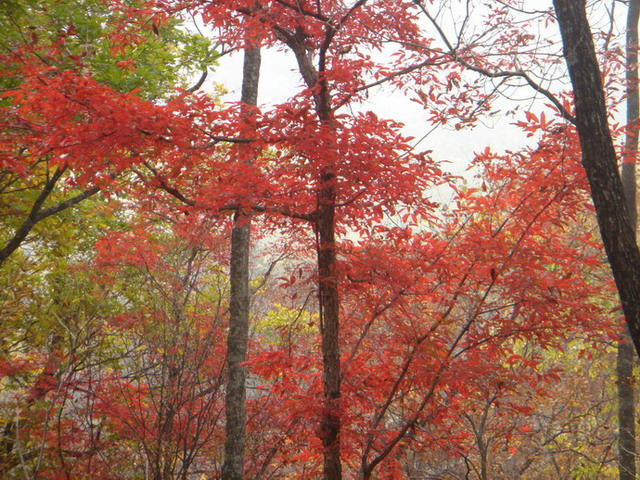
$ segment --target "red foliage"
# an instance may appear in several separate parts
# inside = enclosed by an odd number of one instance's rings
[[[518,389],[542,390],[559,373],[542,369],[538,358],[522,355],[522,345],[531,341],[543,348],[562,348],[567,337],[610,334],[609,319],[596,300],[607,293],[608,279],[595,277],[601,254],[598,240],[579,228],[590,207],[574,131],[550,118],[528,112],[520,125],[526,132],[543,135],[538,147],[500,155],[487,148],[474,159],[483,185],[468,187],[454,182],[427,153],[416,152],[400,131],[401,125],[370,113],[342,113],[362,101],[366,84],[385,80],[407,90],[410,79],[433,124],[453,122],[457,128],[473,124],[490,106],[490,95],[477,92],[464,77],[458,57],[433,47],[416,20],[415,1],[325,2],[248,1],[180,2],[159,0],[144,2],[132,12],[125,2],[116,2],[114,49],[141,41],[140,28],[159,28],[172,14],[196,13],[236,48],[254,43],[297,49],[306,84],[288,103],[248,115],[243,105],[217,106],[208,96],[179,93],[164,106],[142,100],[133,93],[120,94],[75,71],[60,71],[21,53],[15,60],[22,83],[2,96],[13,101],[1,108],[0,167],[27,174],[31,159],[47,155],[53,165],[72,169],[74,183],[107,185],[121,172],[132,171],[139,181],[125,186],[141,221],[122,232],[111,232],[96,244],[96,263],[107,281],[131,270],[142,273],[149,305],[112,316],[104,326],[120,339],[130,360],[61,388],[60,380],[42,374],[33,388],[39,392],[88,390],[92,399],[90,418],[100,417],[110,436],[110,451],[136,457],[123,440],[134,441],[159,468],[173,457],[189,465],[180,450],[219,455],[224,300],[203,314],[181,297],[195,286],[170,258],[178,244],[214,252],[227,232],[229,215],[241,208],[262,216],[263,231],[287,233],[311,253],[330,247],[338,257],[331,277],[288,271],[282,287],[294,287],[301,280],[337,284],[340,306],[341,397],[331,406],[324,399],[320,332],[310,330],[287,344],[269,345],[256,340],[248,367],[261,386],[249,403],[250,473],[283,471],[301,479],[321,476],[324,437],[323,420],[334,406],[341,424],[340,445],[346,475],[369,477],[375,469],[388,478],[402,478],[401,461],[406,450],[444,449],[455,455],[467,448],[468,433],[458,426],[464,414],[476,414],[485,402],[501,406],[501,415],[527,415],[527,407],[515,399]],[[335,246],[318,241],[320,197],[328,189],[335,191]],[[455,190],[453,202],[445,209],[429,200],[429,188],[445,185]],[[508,29],[497,43],[506,50],[528,44],[530,37]],[[380,63],[373,51],[382,49],[387,38],[406,47]],[[507,444],[527,423],[495,425]],[[464,62],[477,69],[491,66],[468,45]],[[71,423],[60,426],[68,443],[83,428]],[[154,229],[151,219],[166,218],[172,228]],[[497,25],[505,14],[498,9],[486,22]],[[10,372],[16,367],[2,364],[0,371]]]

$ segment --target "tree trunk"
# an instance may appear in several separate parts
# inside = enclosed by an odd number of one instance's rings
[[[640,10],[640,0],[631,0],[628,7],[626,47],[627,121],[628,128],[625,140],[625,146],[621,177],[627,206],[630,214],[630,225],[635,233],[637,220],[635,164],[638,148],[638,128],[639,106],[638,83],[638,21]],[[636,453],[635,438],[635,385],[633,373],[635,355],[628,328],[624,328],[618,345],[616,369],[618,386],[619,466],[619,480],[634,480],[636,476],[635,457]]]
[[[324,412],[321,427],[321,438],[324,451],[324,470],[325,480],[338,480],[342,479],[340,455],[340,429],[341,425],[340,414],[341,380],[339,346],[339,308],[338,285],[336,273],[335,213],[336,196],[334,183],[335,175],[329,171],[324,173],[322,177],[323,184],[319,196],[317,229],[318,233],[318,249],[319,297],[322,344],[323,366]]]
[[[225,452],[222,474],[222,480],[242,480],[244,473],[245,448],[246,440],[245,411],[246,391],[244,362],[247,358],[247,351],[249,320],[249,280],[250,214],[239,211],[235,214],[231,240],[230,283],[230,313],[226,360],[227,368],[227,386],[225,398],[226,425]],[[258,47],[245,50],[241,102],[256,107],[261,56]]]
[[[635,480],[636,472],[635,457],[636,453],[635,440],[635,383],[633,375],[634,362],[635,358],[633,344],[630,340],[628,331],[625,327],[623,337],[618,346],[616,372],[617,370],[618,394],[618,442],[619,456],[618,463],[620,480]]]
[[[336,210],[336,177],[331,163],[321,171],[317,202],[316,220],[314,225],[317,236],[317,252],[318,284],[321,337],[321,347],[323,359],[323,416],[320,427],[319,436],[323,446],[323,480],[342,480],[340,445],[341,415],[340,416],[341,380],[339,340],[339,299],[336,266],[335,216]],[[275,34],[291,48],[296,57],[300,74],[309,88],[315,91],[314,100],[317,115],[322,128],[326,128],[334,134],[335,130],[329,87],[324,76],[326,65],[326,53],[331,43],[335,31],[327,25],[325,33],[325,40],[318,53],[318,69],[313,65],[311,52],[305,42],[304,28],[300,27],[293,33],[279,28]],[[331,141],[327,141],[326,149],[331,149]]]
[[[619,172],[617,168],[617,160],[607,121],[607,114],[602,83],[593,41],[585,10],[585,0],[554,0],[553,2],[561,32],[565,57],[573,87],[576,116],[576,123],[582,150],[582,160],[589,182],[600,231],[621,301],[623,311],[636,351],[640,354],[640,255],[631,226],[631,216],[627,207]]]

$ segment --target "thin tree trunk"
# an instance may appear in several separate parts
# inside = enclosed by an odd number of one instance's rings
[[[635,440],[635,381],[633,375],[633,370],[635,357],[634,348],[626,326],[622,338],[618,346],[616,367],[618,387],[618,442],[619,456],[618,463],[620,480],[635,480],[636,472],[635,457],[636,453]]]
[[[321,439],[323,447],[323,464],[324,480],[342,480],[341,449],[340,441],[341,423],[341,373],[339,339],[339,288],[337,272],[337,250],[335,230],[335,219],[337,198],[335,185],[337,179],[332,166],[322,170],[320,191],[318,195],[317,220],[318,243],[317,247],[319,284],[319,305],[320,311],[323,365],[324,414],[321,426]],[[323,125],[334,131],[334,122],[331,111],[331,100],[326,79],[318,75],[319,93],[316,98],[318,115]],[[321,51],[319,65],[321,73],[325,70],[325,56]]]
[[[235,216],[231,240],[230,283],[230,323],[227,341],[227,386],[225,398],[226,425],[225,452],[222,474],[222,480],[243,480],[246,440],[245,410],[246,392],[246,377],[244,363],[247,358],[247,351],[249,320],[249,263],[251,222],[249,212],[238,211]],[[261,57],[260,49],[256,47],[245,50],[241,102],[256,107]]]
[[[336,177],[331,163],[321,171],[314,226],[317,236],[317,249],[318,285],[322,353],[323,359],[323,416],[320,427],[320,437],[323,447],[323,480],[342,480],[342,474],[340,442],[341,420],[340,410],[341,382],[339,336],[339,298],[335,230],[336,196]],[[304,28],[300,27],[293,33],[283,29],[276,29],[276,35],[290,47],[296,57],[300,73],[308,87],[314,90],[314,101],[317,115],[322,128],[327,128],[329,132],[335,133],[330,91],[324,73],[326,69],[326,53],[335,32],[332,27],[326,26],[325,39],[318,53],[318,69],[313,65],[311,52],[305,42]],[[326,142],[327,151],[332,148],[330,140]]]
[[[576,116],[576,123],[582,150],[582,162],[588,177],[601,235],[619,294],[624,315],[637,353],[640,353],[640,256],[630,218],[618,169],[616,156],[608,124],[604,93],[593,41],[585,10],[585,0],[554,0],[553,2],[561,32],[565,57],[573,87]]]
[[[638,147],[638,128],[639,106],[638,83],[638,21],[640,10],[640,0],[631,0],[628,7],[627,18],[626,56],[627,70],[626,74],[627,94],[627,121],[628,129],[625,140],[625,148],[621,176],[626,203],[630,214],[630,227],[636,232],[637,215],[635,166]],[[636,476],[636,469],[635,458],[636,453],[635,438],[635,387],[633,373],[635,355],[633,345],[628,329],[626,326],[621,334],[621,340],[618,345],[616,370],[618,385],[619,467],[619,480],[634,480]]]
[[[317,236],[317,253],[319,308],[320,312],[321,346],[323,361],[323,416],[320,427],[320,437],[323,447],[323,480],[342,480],[342,474],[340,441],[341,421],[340,411],[341,381],[339,338],[339,302],[335,229],[336,197],[335,183],[336,177],[331,164],[321,172],[317,203],[317,213],[315,225]],[[313,65],[309,52],[304,43],[304,30],[297,31],[293,34],[280,31],[278,33],[295,54],[301,75],[309,88],[316,89],[314,100],[317,114],[322,126],[334,132],[334,122],[331,109],[331,98],[328,85],[324,77],[326,54],[334,32],[328,28],[324,43],[319,52],[319,64],[317,70]]]
[[[330,172],[325,172],[322,179],[323,183],[319,197],[317,230],[318,236],[319,300],[321,316],[321,327],[323,366],[324,412],[321,428],[321,438],[324,451],[324,470],[325,480],[338,480],[342,479],[340,455],[340,432],[341,426],[340,411],[341,383],[339,341],[339,308],[338,285],[336,273],[335,212],[336,197],[334,184],[335,175]]]

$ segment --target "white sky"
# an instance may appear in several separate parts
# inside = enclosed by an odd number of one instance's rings
[[[499,116],[488,120],[492,124],[481,125],[472,130],[453,131],[449,129],[439,128],[434,131],[432,126],[427,122],[427,113],[416,103],[411,101],[401,93],[393,91],[389,88],[380,87],[371,91],[368,104],[363,109],[372,110],[381,118],[386,118],[401,122],[405,125],[403,133],[418,140],[428,135],[419,143],[418,150],[433,150],[434,159],[452,162],[445,168],[455,174],[463,174],[475,151],[483,150],[487,145],[497,151],[518,149],[532,142],[519,129],[512,125],[514,119],[503,116]],[[286,102],[300,87],[301,81],[294,58],[282,52],[270,50],[262,52],[262,61],[258,103],[265,106]],[[217,83],[224,85],[228,91],[226,98],[230,101],[239,101],[242,75],[242,52],[223,57],[211,77]],[[508,108],[514,108],[512,103]]]
[[[522,100],[498,100],[499,104],[504,106],[503,111],[512,110],[517,103],[521,111],[516,118],[500,115],[485,120],[483,124],[473,129],[458,131],[442,128],[433,131],[427,120],[427,113],[416,103],[411,101],[401,93],[393,91],[389,86],[371,90],[368,104],[358,108],[374,111],[379,117],[399,121],[405,125],[403,133],[418,140],[426,136],[417,147],[418,151],[432,150],[434,159],[451,162],[444,168],[455,174],[464,175],[467,167],[475,152],[483,150],[488,146],[499,152],[506,150],[518,150],[535,142],[535,138],[529,138],[512,123],[517,119],[523,119],[522,111],[531,108],[535,111],[542,110],[546,99],[531,100],[532,91],[524,86],[522,90]],[[259,103],[264,106],[283,103],[300,88],[301,82],[294,56],[273,50],[263,51],[259,96]],[[225,86],[229,92],[227,98],[230,102],[239,100],[242,74],[242,53],[239,52],[222,58],[219,66],[211,73],[212,80]],[[439,19],[447,30],[455,32],[464,14],[464,1],[458,3],[453,1]],[[592,27],[608,31],[610,2],[595,0],[595,9],[590,10]],[[541,40],[557,36],[556,26],[533,22],[531,28],[538,29],[535,33]],[[472,23],[483,19],[483,9],[491,6],[491,2],[479,2],[473,4],[475,9],[471,15]],[[531,0],[528,8],[545,10],[551,6],[550,0]],[[616,21],[624,26],[625,7],[616,8]],[[612,33],[624,35],[618,26]],[[467,25],[468,31],[473,32],[475,26]],[[555,49],[560,50],[557,42]]]

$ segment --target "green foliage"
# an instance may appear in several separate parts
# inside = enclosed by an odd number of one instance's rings
[[[37,229],[24,249],[16,251],[2,266],[0,278],[0,309],[3,313],[2,337],[9,352],[8,345],[21,349],[46,347],[53,336],[75,341],[86,333],[87,323],[96,318],[102,318],[117,311],[117,305],[101,294],[102,287],[93,282],[92,274],[83,266],[93,258],[93,246],[105,227],[117,225],[122,221],[112,215],[113,207],[98,199],[88,199],[84,204],[80,204],[75,211],[67,210]],[[0,217],[0,226],[5,218],[12,217]]]
[[[274,304],[272,310],[268,311],[264,317],[255,322],[255,331],[261,341],[273,345],[279,346],[294,343],[303,336],[308,336],[314,334],[314,322],[317,322],[317,314],[313,314],[303,309],[294,309],[288,308],[280,304]]]
[[[139,91],[143,97],[151,99],[164,97],[172,93],[175,87],[185,86],[186,81],[197,72],[201,71],[214,64],[215,53],[210,39],[190,32],[182,26],[182,21],[173,19],[166,25],[157,28],[140,30],[138,42],[121,45],[114,43],[112,35],[118,31],[112,20],[116,14],[100,0],[44,0],[46,1],[11,2],[0,5],[0,27],[4,33],[0,46],[0,53],[7,54],[23,49],[25,53],[37,55],[43,62],[61,69],[75,69],[82,73],[91,75],[98,81],[111,87],[120,92]],[[0,82],[1,88],[10,88],[20,79],[2,75]],[[15,68],[15,63],[5,62],[4,69]],[[142,2],[130,1],[129,5],[133,7]]]
[[[613,480],[618,478],[618,474],[617,469],[610,467],[605,467],[600,463],[594,462],[590,462],[587,460],[581,459],[573,470],[570,477],[574,480],[591,480],[595,479],[606,480]]]

